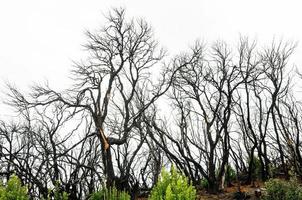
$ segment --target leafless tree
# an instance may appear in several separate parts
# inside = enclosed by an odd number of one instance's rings
[[[88,42],[85,46],[89,53],[87,60],[75,64],[72,74],[75,83],[72,88],[60,93],[51,89],[47,86],[33,86],[31,94],[29,98],[25,98],[21,93],[16,90],[12,90],[10,103],[20,108],[25,107],[29,109],[40,107],[46,107],[53,104],[60,104],[61,108],[66,110],[71,109],[73,113],[71,117],[81,116],[88,116],[92,119],[95,132],[101,143],[102,162],[104,175],[108,186],[112,186],[114,184],[118,187],[129,187],[130,179],[129,175],[134,163],[134,160],[145,142],[145,133],[141,132],[138,125],[141,117],[145,110],[157,100],[162,95],[166,92],[170,85],[169,77],[167,72],[162,73],[160,64],[165,54],[164,50],[159,48],[157,43],[153,38],[152,28],[143,19],[126,19],[125,13],[124,9],[115,9],[107,15],[107,24],[102,28],[94,33],[87,31]],[[161,77],[157,80],[152,80],[151,74]],[[117,159],[118,173],[114,165],[114,159]],[[137,148],[132,148],[136,141],[138,144]],[[142,104],[142,94],[144,102]]]
[[[115,186],[119,189],[124,189],[132,193],[133,199],[139,189],[148,190],[156,184],[162,167],[174,163],[197,186],[204,178],[209,182],[208,192],[216,193],[224,188],[227,170],[231,166],[235,166],[237,174],[245,175],[245,183],[252,183],[255,179],[255,162],[259,160],[262,181],[277,174],[270,173],[274,170],[283,173],[288,179],[290,167],[301,177],[301,105],[291,89],[292,74],[288,72],[288,61],[295,48],[295,44],[273,42],[271,47],[258,50],[255,42],[251,42],[246,38],[241,38],[236,52],[224,42],[218,41],[209,47],[198,41],[187,51],[166,62],[165,51],[161,49],[154,38],[152,28],[143,19],[130,19],[126,17],[124,9],[113,9],[106,17],[106,24],[98,30],[85,32],[88,40],[85,46],[88,54],[86,59],[74,63],[72,74],[73,85],[61,92],[54,90],[47,84],[32,86],[30,94],[24,94],[11,85],[7,85],[9,91],[7,101],[19,114],[18,122],[12,123],[0,121],[0,174],[6,181],[12,173],[16,173],[28,187],[32,198],[46,198],[50,188],[59,187],[60,191],[68,192],[70,199],[86,198],[105,182],[107,187]],[[164,96],[171,107],[166,106],[170,116],[164,115],[158,100]]]

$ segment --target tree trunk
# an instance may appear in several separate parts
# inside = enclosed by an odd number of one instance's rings
[[[115,175],[112,161],[112,157],[110,148],[106,149],[103,149],[102,155],[103,159],[103,161],[105,169],[106,185],[107,187],[111,187],[115,185],[114,184]]]
[[[208,192],[211,194],[217,194],[219,191],[219,184],[218,184],[215,176],[209,176],[208,185]]]
[[[253,177],[253,175],[255,171],[256,165],[255,167],[254,160],[254,153],[256,146],[253,146],[251,150],[250,158],[249,163],[248,171],[248,175],[247,179],[246,184],[250,184],[255,181],[253,180],[257,177]]]
[[[209,171],[208,188],[208,192],[212,194],[214,194],[218,193],[219,189],[219,184],[217,182],[215,171],[214,158],[213,156],[214,152],[210,152],[209,167],[208,171]]]
[[[99,131],[100,134],[99,137],[101,141],[102,147],[102,158],[104,166],[104,171],[106,179],[106,185],[107,187],[111,187],[114,186],[115,175],[114,170],[111,152],[110,145],[108,142],[106,137],[105,136],[102,128],[100,128]]]

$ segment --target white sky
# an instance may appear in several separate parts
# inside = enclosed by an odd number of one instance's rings
[[[83,45],[86,40],[83,32],[87,29],[92,30],[99,27],[104,19],[102,15],[106,13],[113,7],[126,7],[128,17],[143,17],[153,26],[157,38],[160,42],[172,55],[184,50],[198,38],[209,43],[217,39],[222,39],[230,43],[238,42],[239,34],[255,38],[261,43],[269,44],[275,37],[302,43],[302,29],[301,25],[302,13],[302,3],[298,0],[190,0],[183,1],[179,0],[88,0],[12,0],[6,1],[2,0],[0,4],[0,91],[4,90],[4,82],[9,81],[24,90],[34,82],[41,83],[47,79],[52,87],[63,89],[68,82],[69,71],[73,60],[77,61],[83,58]],[[302,65],[302,48],[300,43],[292,59],[298,67]],[[4,94],[0,93],[0,101]],[[0,111],[0,118],[4,114]],[[0,104],[0,109],[4,106]]]

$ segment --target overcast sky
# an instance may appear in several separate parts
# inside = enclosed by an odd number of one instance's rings
[[[269,44],[274,38],[282,38],[288,40],[302,42],[302,3],[298,0],[187,0],[183,1],[179,0],[85,0],[12,0],[6,1],[2,0],[0,6],[0,88],[3,92],[3,84],[8,81],[15,84],[24,90],[34,82],[41,82],[48,80],[51,86],[62,89],[68,82],[69,71],[72,65],[72,60],[77,61],[83,58],[83,45],[86,40],[83,33],[86,29],[90,30],[97,29],[104,22],[103,14],[107,13],[112,7],[126,7],[128,17],[142,17],[150,23],[153,27],[157,38],[160,42],[172,55],[184,50],[198,38],[209,43],[220,38],[230,43],[238,41],[239,35],[249,36],[256,39],[261,43]],[[300,43],[292,59],[299,69],[302,63],[302,48]]]

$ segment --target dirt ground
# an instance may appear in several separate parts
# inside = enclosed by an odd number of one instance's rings
[[[235,185],[225,188],[224,192],[214,195],[213,194],[209,194],[205,191],[203,190],[197,191],[197,200],[230,200],[234,199],[234,194],[238,191],[238,187],[235,183]],[[244,185],[240,186],[240,188],[241,192],[245,192],[248,197],[247,199],[254,200],[260,199],[255,196],[255,190],[258,188],[262,188],[263,190],[263,183],[256,183],[253,185]],[[147,200],[147,198],[138,198],[138,200]]]
[[[230,200],[234,199],[234,195],[237,191],[238,193],[238,187],[237,185],[233,185],[235,186],[227,187],[222,193],[215,195],[209,194],[204,191],[199,191],[198,194],[198,200],[222,200]],[[257,187],[250,185],[245,185],[240,187],[241,192],[244,192],[248,198],[247,199],[255,200],[260,198],[256,198],[255,193],[255,191],[256,189],[261,187],[261,185],[258,187]]]

